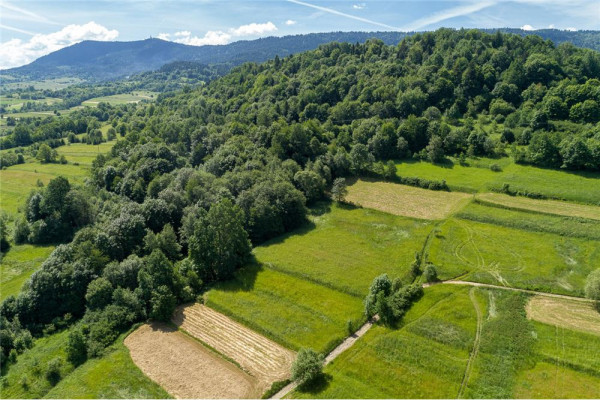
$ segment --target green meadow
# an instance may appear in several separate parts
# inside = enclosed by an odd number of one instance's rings
[[[347,293],[361,297],[365,295],[373,278],[385,272],[392,278],[407,276],[416,253],[421,251],[426,238],[433,226],[431,222],[396,216],[369,209],[333,204],[322,203],[318,210],[314,211],[309,224],[289,234],[281,236],[253,250],[258,261],[268,267],[301,277]]]
[[[93,98],[82,102],[82,106],[96,106],[99,102],[104,102],[108,103],[112,105],[132,103],[136,103],[143,100],[150,101],[155,100],[158,94],[157,92],[145,91],[133,91],[135,92]]]
[[[541,194],[548,197],[570,201],[593,204],[600,204],[600,173],[595,172],[573,172],[540,168],[516,164],[509,158],[493,159],[485,158],[468,160],[468,166],[461,166],[455,158],[449,158],[449,162],[441,164],[434,164],[412,160],[402,162],[397,164],[397,174],[404,177],[417,177],[432,180],[445,180],[452,191],[463,191],[473,193],[501,189],[505,183],[510,185],[511,191],[523,191]],[[497,164],[501,167],[501,172],[495,172],[490,169],[491,164]]]
[[[310,347],[320,351],[329,351],[343,338],[347,335],[347,320],[355,321],[355,327],[363,322],[363,305],[361,299],[297,277],[256,265],[250,265],[238,271],[234,280],[220,283],[205,294],[205,304],[231,317],[287,347],[293,349],[304,347]]]
[[[0,301],[11,295],[17,295],[24,283],[49,255],[53,250],[55,246],[36,246],[27,244],[21,245],[13,245],[0,262]]]

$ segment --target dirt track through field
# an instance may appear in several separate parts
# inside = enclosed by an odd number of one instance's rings
[[[590,333],[600,336],[600,313],[594,309],[594,305],[590,303],[586,303],[579,301],[552,298],[541,296],[534,296],[528,303],[526,307],[527,317],[536,321],[562,328]]]
[[[197,304],[180,307],[176,310],[173,320],[180,328],[209,346],[238,363],[242,368],[258,380],[260,390],[266,390],[273,382],[289,378],[291,365],[295,357],[295,353],[270,340],[224,315],[203,305]]]
[[[128,336],[124,342],[127,347],[134,362],[148,377],[156,382],[174,397],[179,398],[254,398],[261,395],[257,389],[255,379],[248,375],[231,363],[220,357],[193,339],[167,325],[154,322],[155,323],[143,325]]]
[[[482,312],[479,306],[479,304],[476,298],[475,293],[476,288],[474,287],[469,290],[469,296],[475,309],[477,317],[477,322],[476,335],[474,341],[472,350],[466,366],[465,373],[463,377],[457,398],[463,398],[465,389],[468,384],[475,360],[478,354],[483,320]]]

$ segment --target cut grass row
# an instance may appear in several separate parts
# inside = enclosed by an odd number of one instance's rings
[[[405,161],[397,164],[397,174],[404,177],[416,177],[438,181],[445,180],[452,191],[462,191],[471,193],[480,192],[496,191],[501,189],[505,183],[509,184],[511,190],[538,193],[551,198],[598,205],[600,201],[600,174],[592,172],[571,172],[539,168],[515,164],[510,158],[494,159],[469,159],[470,166],[460,166],[456,159],[451,158],[451,162],[443,164],[432,164],[427,162],[411,161]],[[493,172],[490,168],[490,164],[497,164],[502,168],[502,172]]]

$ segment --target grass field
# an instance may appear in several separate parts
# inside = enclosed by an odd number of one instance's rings
[[[474,308],[469,297],[469,289],[438,285],[427,289],[424,297],[414,305],[404,318],[401,328],[397,330],[391,330],[377,325],[324,369],[326,377],[315,389],[304,392],[296,390],[291,397],[311,398],[456,398],[469,357],[469,350],[475,338],[476,326],[476,317]]]
[[[82,102],[82,106],[95,106],[101,102],[106,102],[112,105],[132,103],[136,103],[140,101],[145,100],[151,101],[155,100],[158,94],[157,92],[143,91],[133,91],[135,92],[93,98]]]
[[[577,331],[591,333],[600,336],[600,314],[592,302],[587,302],[543,296],[536,296],[531,298],[526,307],[527,315],[530,319],[559,327]]]
[[[496,204],[504,207],[543,213],[560,215],[565,216],[600,220],[600,207],[580,204],[569,203],[561,201],[551,200],[542,200],[532,199],[524,197],[512,196],[496,193],[481,193],[475,197],[482,202]]]
[[[585,279],[589,273],[600,264],[600,247],[597,241],[588,240],[545,233],[532,232],[483,223],[454,219],[450,219],[440,227],[440,231],[435,234],[429,249],[429,260],[437,266],[440,279],[447,279],[460,276],[464,280],[549,292],[582,296]]]
[[[399,217],[373,210],[333,204],[322,203],[319,212],[311,217],[311,224],[293,232],[282,236],[254,249],[257,260],[264,265],[361,297],[365,295],[373,278],[385,272],[392,278],[405,277],[408,273],[416,252],[421,251],[424,242],[432,227],[430,222]]]
[[[344,199],[349,202],[364,207],[369,208],[396,215],[424,219],[444,219],[467,203],[472,196],[455,192],[435,191],[386,182],[371,181],[360,179],[348,186],[348,193]]]
[[[406,177],[418,177],[438,181],[445,179],[452,191],[479,192],[501,189],[504,183],[508,183],[511,190],[539,193],[549,197],[578,202],[598,205],[600,201],[600,174],[589,172],[572,172],[539,168],[514,164],[510,158],[494,159],[469,159],[470,166],[461,166],[456,160],[451,158],[452,161],[445,164],[432,164],[427,162],[407,161],[397,164],[397,174]],[[489,168],[491,164],[497,164],[502,167],[502,172],[494,172]]]
[[[249,266],[237,272],[234,280],[218,284],[205,295],[206,305],[228,316],[290,349],[296,350],[302,347],[310,347],[320,351],[333,348],[332,344],[346,336],[346,325],[348,320],[363,321],[363,308],[362,299],[280,272],[257,266]]]
[[[17,295],[26,279],[33,273],[50,254],[53,250],[55,246],[36,246],[28,244],[22,245],[13,245],[0,262],[0,302],[10,295]]]

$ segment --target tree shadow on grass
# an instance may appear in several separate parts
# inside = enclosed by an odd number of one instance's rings
[[[297,390],[302,393],[314,395],[321,393],[329,387],[331,382],[333,378],[330,374],[322,373],[314,380],[298,387]]]

